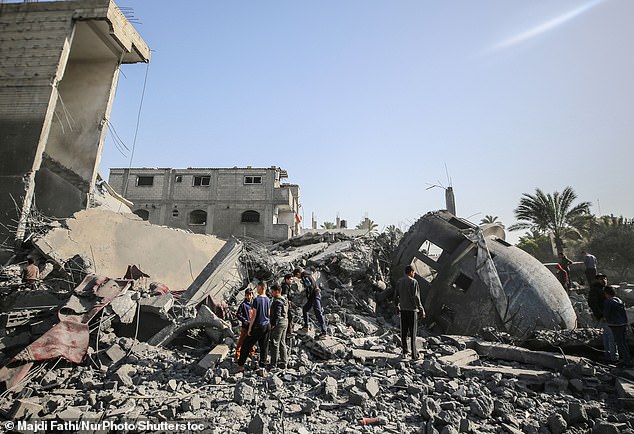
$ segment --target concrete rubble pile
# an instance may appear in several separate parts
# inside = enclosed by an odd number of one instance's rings
[[[503,342],[519,342],[504,329],[482,327],[478,337],[437,333],[421,325],[421,360],[414,362],[401,356],[397,313],[391,303],[392,254],[398,247],[399,235],[390,231],[377,236],[351,237],[341,233],[309,234],[270,247],[249,239],[222,242],[207,258],[208,263],[198,269],[185,286],[158,280],[144,264],[119,271],[125,278],[98,275],[106,266],[93,267],[89,248],[82,246],[81,261],[73,261],[72,248],[60,256],[49,231],[34,241],[35,253],[48,261],[49,274],[33,289],[19,284],[19,267],[5,266],[0,272],[3,334],[0,343],[4,367],[0,375],[6,389],[0,396],[0,411],[4,420],[37,420],[46,419],[133,422],[142,420],[163,421],[203,421],[209,432],[297,432],[364,432],[619,433],[634,432],[634,372],[620,370],[616,376],[609,368],[585,358],[556,352],[531,350]],[[320,287],[330,334],[324,339],[315,339],[314,333],[292,333],[288,369],[261,372],[253,368],[232,376],[235,365],[232,359],[240,326],[233,317],[243,289],[261,279],[277,283],[297,265],[311,270]],[[569,340],[572,332],[581,340],[597,337],[581,330],[539,330],[532,339]],[[306,299],[299,288],[291,293],[296,330],[301,327],[301,307]],[[54,230],[71,228],[64,239],[75,239],[71,225],[63,224]],[[168,260],[163,265],[165,277],[174,275]],[[61,332],[54,331],[61,324],[72,324]],[[67,331],[72,329],[74,340],[69,344]]]

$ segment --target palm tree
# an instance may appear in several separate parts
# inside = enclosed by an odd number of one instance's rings
[[[545,194],[537,187],[534,195],[524,193],[519,205],[514,211],[518,223],[509,227],[510,231],[528,229],[547,234],[552,234],[554,239],[556,248],[558,253],[563,253],[564,239],[569,238],[574,234],[578,236],[587,231],[588,226],[592,219],[589,209],[590,202],[582,202],[573,206],[573,202],[578,198],[571,187],[566,187],[561,193]]]
[[[336,228],[336,224],[332,222],[325,222],[320,226],[324,229],[334,229]]]
[[[357,224],[356,229],[360,229],[367,230],[368,233],[375,233],[379,225],[372,220],[366,217],[366,218],[359,223]]]
[[[480,224],[481,225],[492,224],[494,223],[498,225],[503,228],[504,228],[504,224],[500,221],[498,220],[498,216],[485,215],[485,217],[481,219]]]

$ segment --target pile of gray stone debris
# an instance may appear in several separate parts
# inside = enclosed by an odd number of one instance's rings
[[[313,432],[530,433],[634,433],[634,371],[620,370],[560,350],[572,341],[582,347],[598,337],[598,330],[545,331],[530,338],[538,349],[528,349],[496,330],[484,330],[479,337],[432,335],[422,326],[418,339],[423,357],[416,362],[401,357],[398,318],[392,304],[381,296],[390,285],[388,280],[391,249],[395,246],[394,234],[358,237],[332,233],[312,234],[268,247],[251,240],[242,240],[238,260],[244,269],[243,280],[231,278],[215,296],[211,303],[205,299],[190,310],[178,295],[163,291],[159,283],[149,284],[140,277],[120,292],[128,309],[104,306],[103,312],[88,323],[90,342],[81,363],[71,363],[63,357],[37,361],[18,383],[0,377],[9,386],[0,396],[0,414],[4,420],[112,421],[133,423],[140,420],[165,421],[195,421],[203,424],[206,432],[284,432],[309,433]],[[240,325],[231,319],[244,288],[258,280],[277,281],[296,266],[311,268],[321,286],[330,335],[317,340],[312,333],[291,335],[289,369],[263,372],[250,365],[246,372],[232,375],[234,347]],[[77,291],[59,283],[73,278],[55,269],[37,288],[26,288],[19,284],[19,269],[13,266],[1,269],[0,304],[13,306],[14,312],[3,311],[1,345],[3,364],[12,363],[25,347],[50,330],[75,296],[93,308]],[[198,289],[205,288],[230,254],[224,253],[199,280]],[[34,312],[16,308],[21,300],[45,299]],[[298,290],[290,296],[298,319],[304,295]],[[164,325],[173,332],[169,340],[155,338]],[[189,317],[190,325],[182,327],[181,316]],[[200,321],[202,312],[216,322]],[[185,301],[198,300],[191,293]],[[587,309],[580,300],[579,309]],[[156,327],[159,317],[164,323]]]

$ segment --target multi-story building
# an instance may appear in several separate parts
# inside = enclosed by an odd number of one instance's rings
[[[115,191],[134,203],[133,212],[151,223],[190,230],[197,233],[213,234],[221,237],[246,236],[261,240],[282,241],[299,234],[299,186],[280,182],[288,176],[286,171],[274,166],[269,168],[190,168],[186,169],[152,168],[111,169],[108,183]]]
[[[150,61],[150,49],[117,6],[110,0],[79,0],[75,1],[0,3],[0,243],[11,244],[10,239],[21,241],[24,237],[28,218],[33,206],[47,216],[66,217],[87,206],[89,195],[95,183],[121,64]],[[11,253],[0,251],[0,263]]]

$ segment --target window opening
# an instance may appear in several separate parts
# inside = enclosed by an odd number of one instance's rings
[[[137,176],[137,186],[153,186],[153,176]]]
[[[192,225],[206,225],[207,216],[207,212],[206,212],[202,210],[195,210],[190,213],[189,218],[189,224]]]
[[[460,273],[454,281],[452,285],[454,288],[459,290],[463,292],[467,291],[471,285],[473,281],[473,279],[462,273]]]
[[[241,222],[244,223],[259,223],[260,221],[260,213],[256,211],[252,210],[247,210],[249,211],[244,211],[241,216]]]
[[[244,179],[244,184],[262,184],[262,176],[245,176]]]
[[[194,176],[193,185],[194,186],[209,186],[210,184],[210,176]]]

